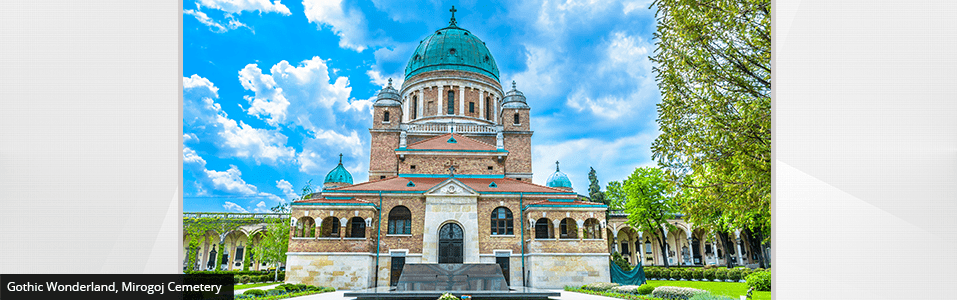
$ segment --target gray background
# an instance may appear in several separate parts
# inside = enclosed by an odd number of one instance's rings
[[[775,1],[774,6],[774,244],[774,299],[949,299],[957,265],[953,258],[957,244],[957,83],[957,4],[953,1]],[[92,4],[69,1],[2,1],[0,9],[0,213],[0,273],[179,273],[182,267],[181,214],[181,3],[177,1],[100,1]]]

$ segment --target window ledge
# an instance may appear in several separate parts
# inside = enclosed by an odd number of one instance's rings
[[[410,237],[413,235],[411,234],[386,234],[387,237]]]
[[[511,235],[490,235],[490,237],[498,237],[509,238],[513,238],[517,236],[513,234]]]
[[[341,238],[339,237],[319,237],[315,239],[322,240],[337,240]]]
[[[305,240],[316,239],[313,237],[294,237],[291,239],[296,240]]]
[[[346,240],[364,240],[367,238],[363,237],[346,237],[342,239]]]

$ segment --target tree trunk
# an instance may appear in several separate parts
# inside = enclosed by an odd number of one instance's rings
[[[665,267],[669,267],[670,266],[668,258],[668,254],[667,249],[665,242],[667,238],[664,234],[664,233],[663,229],[658,229],[658,230],[661,234],[662,235],[655,237],[659,240],[659,245],[662,251],[663,260],[664,260]],[[664,239],[661,238],[661,236],[664,236]]]
[[[750,230],[746,230],[747,235],[751,251],[759,257],[759,263],[761,268],[766,268],[767,264],[766,259],[761,241],[764,238],[760,232],[756,233],[752,233]]]
[[[729,234],[718,230],[717,234],[720,240],[725,251],[724,251],[726,262],[728,268],[733,268],[733,264],[731,258],[731,252],[730,239]]]

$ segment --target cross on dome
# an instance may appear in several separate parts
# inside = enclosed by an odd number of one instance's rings
[[[559,166],[559,161],[556,161],[556,172],[559,172],[560,171]]]
[[[450,26],[456,26],[456,22],[454,17],[454,13],[457,11],[454,7],[454,4],[450,10],[449,10],[452,14],[452,16],[450,22]]]

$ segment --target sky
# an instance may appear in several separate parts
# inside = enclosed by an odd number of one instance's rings
[[[497,63],[503,88],[508,90],[513,80],[525,95],[531,110],[533,182],[541,184],[555,171],[555,161],[560,161],[561,171],[568,175],[576,192],[587,195],[589,168],[594,168],[603,191],[609,181],[622,181],[638,167],[655,165],[649,147],[658,134],[655,105],[661,101],[649,58],[654,52],[655,13],[648,0],[628,1],[350,1],[190,0],[183,3],[183,212],[268,212],[271,207],[298,197],[301,190],[311,179],[311,187],[320,188],[325,175],[337,165],[340,154],[355,183],[368,181],[372,105],[376,94],[391,77],[396,87],[401,86],[405,65],[421,39],[448,25],[453,4],[457,23],[485,42]]]

